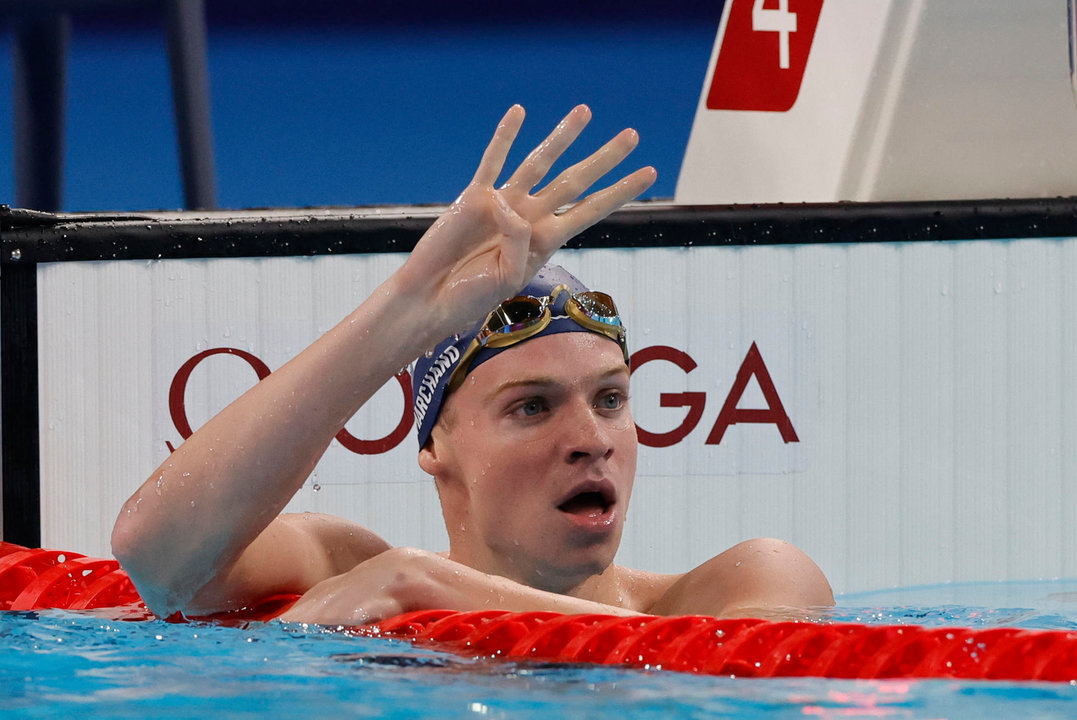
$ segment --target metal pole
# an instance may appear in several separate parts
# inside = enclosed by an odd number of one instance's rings
[[[66,56],[70,33],[70,19],[66,12],[28,16],[15,23],[13,56],[16,193],[15,202],[20,207],[45,211],[60,211],[62,206]]]
[[[202,0],[166,0],[165,5],[166,21],[174,103],[185,203],[187,209],[212,209],[217,207],[210,112],[205,13]]]

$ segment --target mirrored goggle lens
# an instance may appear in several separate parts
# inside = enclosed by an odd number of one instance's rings
[[[597,292],[587,292],[572,296],[577,305],[586,316],[593,320],[620,327],[621,323],[617,309],[611,297],[605,293]]]
[[[517,297],[504,302],[490,315],[485,328],[487,332],[493,334],[498,333],[503,334],[527,327],[540,319],[543,314],[543,305],[538,299],[527,297]]]

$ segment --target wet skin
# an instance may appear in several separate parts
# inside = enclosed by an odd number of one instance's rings
[[[510,348],[479,366],[447,401],[428,447],[420,453],[420,465],[437,478],[450,536],[450,558],[488,573],[503,576],[540,589],[569,594],[610,566],[619,545],[633,484],[637,454],[637,436],[628,403],[629,372],[618,345],[602,336],[584,331],[539,337]]]

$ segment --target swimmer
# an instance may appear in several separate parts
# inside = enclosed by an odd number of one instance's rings
[[[614,565],[635,476],[638,439],[628,403],[629,374],[625,335],[612,298],[587,289],[564,270],[545,263],[561,245],[651,186],[655,169],[644,167],[568,206],[625,159],[637,144],[637,133],[628,129],[536,191],[552,166],[591,119],[587,106],[575,107],[500,187],[494,188],[525,113],[516,105],[502,118],[470,184],[420,240],[403,265],[338,325],[207,422],[170,456],[124,505],[113,531],[111,547],[148,605],[158,616],[207,614],[243,608],[275,594],[301,595],[281,619],[322,624],[361,624],[423,608],[583,613],[741,616],[790,613],[834,603],[830,585],[813,561],[790,544],[770,539],[746,540],[683,574],[660,574]],[[434,477],[450,539],[447,552],[392,547],[373,532],[347,519],[318,513],[281,514],[344,423],[399,370],[417,357],[414,391],[421,468]]]

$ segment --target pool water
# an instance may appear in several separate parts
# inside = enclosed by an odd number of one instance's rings
[[[322,629],[273,623],[237,628],[214,625],[116,621],[88,614],[58,611],[38,613],[0,613],[0,717],[321,717],[670,718],[726,716],[780,718],[956,718],[1011,717],[1068,718],[1077,715],[1077,687],[1069,684],[932,681],[855,681],[806,678],[762,679],[715,677],[581,665],[527,664],[476,660],[415,648],[405,642],[353,637]],[[843,596],[831,615],[834,620],[889,624],[986,627],[1013,626],[1034,629],[1077,629],[1077,581],[932,586]]]

